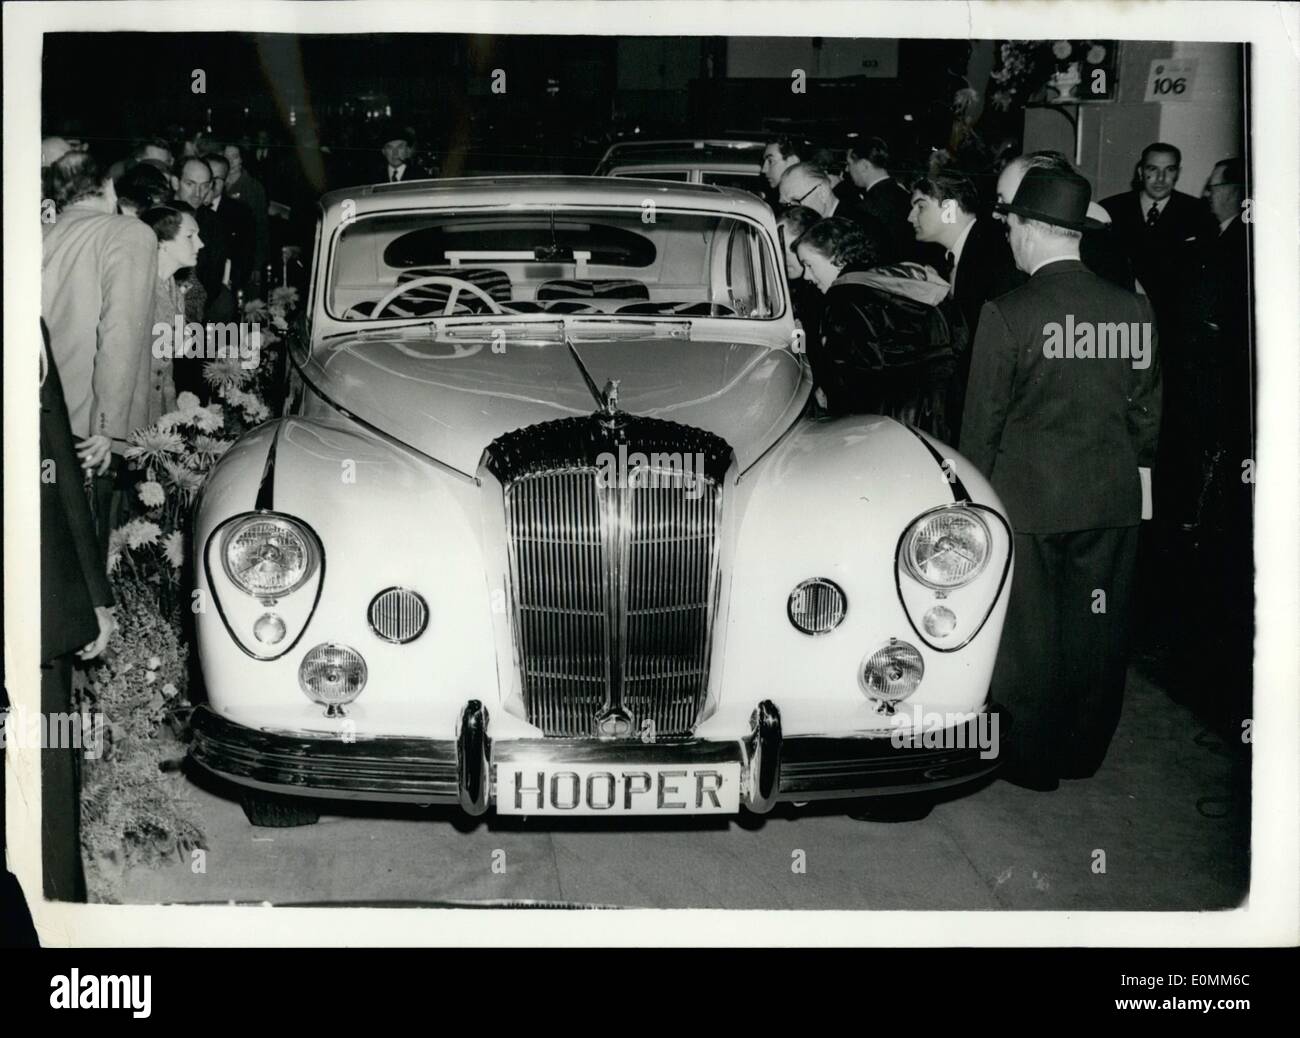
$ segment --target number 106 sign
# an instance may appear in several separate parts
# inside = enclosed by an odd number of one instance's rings
[[[1174,60],[1164,59],[1152,60],[1147,80],[1144,101],[1151,102],[1190,101],[1192,97],[1197,63],[1195,59]]]

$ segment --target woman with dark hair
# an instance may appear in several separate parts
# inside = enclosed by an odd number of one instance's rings
[[[805,279],[803,263],[794,252],[794,243],[822,219],[814,209],[797,205],[781,209],[777,219],[778,234],[783,248],[785,269],[795,318],[804,335],[805,350],[815,342],[819,334],[820,315],[824,305],[822,294]]]
[[[174,202],[169,205],[150,208],[141,214],[140,219],[153,229],[158,242],[158,274],[155,294],[154,333],[150,372],[149,425],[176,407],[176,392],[173,368],[174,358],[180,356],[184,341],[176,342],[176,328],[186,326],[183,297],[174,277],[178,270],[193,267],[203,246],[194,212],[183,203]]]
[[[914,425],[944,440],[949,434],[944,405],[958,349],[947,284],[933,269],[912,262],[880,266],[881,247],[852,222],[834,217],[818,222],[794,243],[795,253],[804,267],[804,276],[826,296],[817,341],[808,346],[815,381],[824,392],[830,414],[882,413]]]

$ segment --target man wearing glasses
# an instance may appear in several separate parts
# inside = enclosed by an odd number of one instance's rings
[[[814,211],[823,218],[834,216],[851,220],[863,230],[882,253],[881,263],[895,262],[903,257],[892,254],[890,230],[875,216],[859,204],[844,201],[835,194],[831,180],[820,166],[810,162],[801,162],[787,170],[781,177],[778,194],[780,207],[804,206]]]

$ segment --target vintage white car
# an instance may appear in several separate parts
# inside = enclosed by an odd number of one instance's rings
[[[284,416],[252,430],[220,461],[203,490],[194,526],[197,579],[211,604],[196,617],[207,702],[194,713],[193,761],[239,786],[254,824],[299,824],[316,819],[321,797],[457,805],[466,812],[559,816],[768,812],[776,802],[912,794],[966,782],[996,767],[1000,716],[987,699],[1012,569],[1010,528],[990,485],[952,449],[892,419],[864,415],[817,422],[807,415],[812,382],[792,312],[771,210],[740,189],[609,178],[519,177],[368,186],[324,196],[307,308],[310,343],[292,358],[298,387]]]

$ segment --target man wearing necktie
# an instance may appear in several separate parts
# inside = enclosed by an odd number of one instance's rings
[[[436,175],[420,165],[415,157],[416,147],[415,135],[411,128],[394,123],[385,125],[380,134],[381,148],[385,164],[372,175],[376,182],[398,183],[429,178]]]
[[[1157,483],[1156,516],[1160,522],[1181,523],[1193,517],[1200,478],[1199,436],[1203,416],[1197,415],[1197,384],[1210,376],[1196,350],[1199,276],[1205,251],[1214,245],[1217,225],[1204,201],[1175,189],[1181,172],[1181,151],[1172,144],[1158,142],[1147,145],[1137,166],[1134,190],[1106,198],[1101,204],[1112,217],[1112,228],[1132,260],[1133,273],[1154,307],[1164,362],[1164,402],[1160,468],[1165,478]]]
[[[916,182],[913,188],[909,220],[918,242],[936,244],[946,250],[950,292],[967,330],[966,343],[974,343],[983,304],[1024,283],[1026,276],[1016,266],[1007,241],[1004,225],[987,215],[980,216],[977,189],[967,177],[945,170]],[[959,435],[971,355],[970,348],[959,352],[949,409],[954,440]]]

